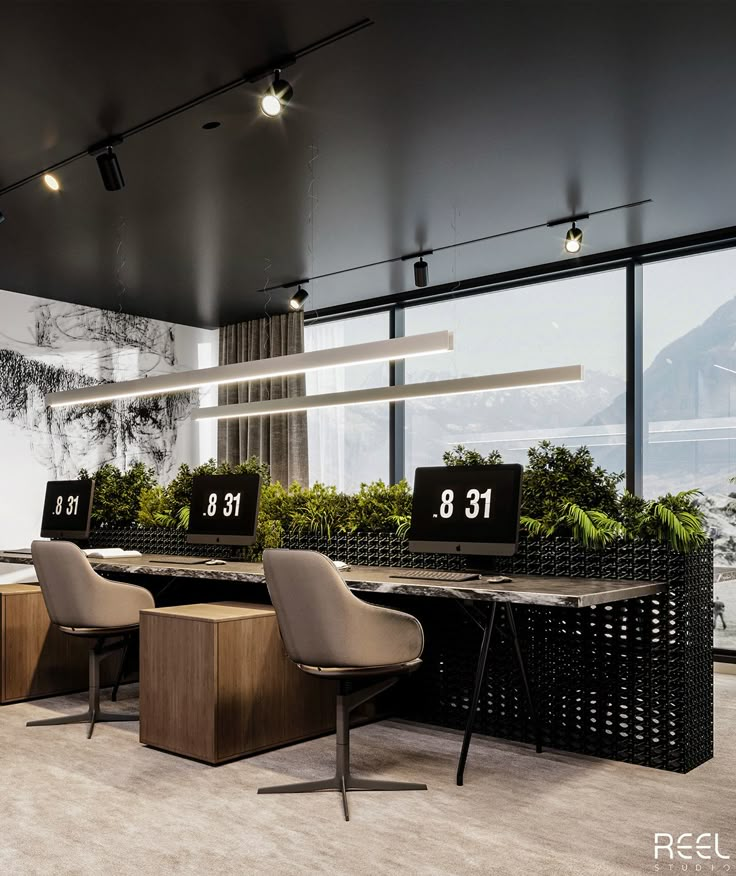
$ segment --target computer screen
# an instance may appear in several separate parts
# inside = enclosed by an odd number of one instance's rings
[[[94,480],[72,480],[68,481],[49,481],[47,485],[42,515],[41,537],[77,540],[89,538],[94,487]]]
[[[260,476],[256,474],[238,474],[234,475],[196,475],[193,479],[187,542],[197,544],[250,545],[255,543],[260,491]]]
[[[511,556],[515,553],[518,545],[521,493],[522,466],[515,464],[426,467],[417,468],[415,477],[409,547],[411,551],[479,555]]]

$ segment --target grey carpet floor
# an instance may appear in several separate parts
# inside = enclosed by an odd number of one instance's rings
[[[68,697],[0,707],[0,874],[120,874],[421,874],[653,874],[653,832],[720,832],[721,849],[731,855],[730,865],[736,873],[736,676],[716,676],[716,758],[686,776],[551,751],[537,755],[530,747],[477,736],[471,749],[465,787],[457,788],[453,779],[460,738],[455,732],[390,721],[359,728],[352,733],[354,774],[427,782],[429,792],[351,795],[351,823],[344,823],[337,794],[256,796],[258,786],[322,777],[330,772],[334,754],[332,736],[214,768],[143,747],[137,742],[138,724],[100,725],[89,742],[82,726],[24,728],[24,721],[82,708],[84,697]],[[121,690],[121,708],[136,708],[135,686]]]

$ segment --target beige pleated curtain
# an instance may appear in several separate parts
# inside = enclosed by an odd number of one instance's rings
[[[297,412],[264,417],[237,418],[218,421],[218,458],[220,462],[240,463],[253,455],[270,464],[272,479],[287,485],[294,481],[308,486],[307,412]],[[220,328],[219,340],[219,364],[224,365],[304,352],[304,330],[303,311],[254,320]],[[305,395],[305,376],[301,374],[244,383],[226,385],[219,387],[219,404],[223,405]]]

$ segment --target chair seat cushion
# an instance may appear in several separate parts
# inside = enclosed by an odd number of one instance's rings
[[[301,670],[307,673],[324,677],[337,678],[355,678],[375,676],[390,676],[412,672],[419,668],[422,662],[419,657],[409,662],[366,667],[317,667],[301,664],[297,664]]]
[[[127,634],[135,631],[139,628],[139,624],[128,625],[116,627],[90,628],[86,628],[68,627],[59,625],[59,629],[65,633],[72,635],[94,637],[104,637]]]

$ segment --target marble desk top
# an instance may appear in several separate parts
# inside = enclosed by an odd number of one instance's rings
[[[342,575],[352,591],[400,595],[462,599],[490,602],[495,601],[578,608],[611,603],[624,600],[655,595],[663,590],[665,585],[659,582],[514,575],[508,583],[491,583],[483,579],[460,582],[442,582],[400,578],[401,569],[366,566],[356,566]],[[153,556],[89,561],[97,571],[113,574],[137,574],[263,585],[265,581],[261,563],[228,562],[223,565],[182,565],[166,562],[166,557],[160,556],[161,562],[152,562]],[[31,556],[0,552],[0,563],[31,564]]]

